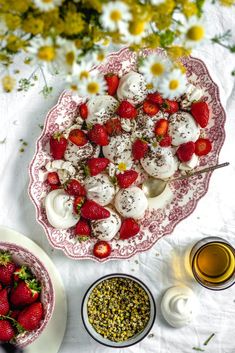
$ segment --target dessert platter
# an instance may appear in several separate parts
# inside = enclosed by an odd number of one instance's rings
[[[187,73],[187,85],[184,93],[178,100],[170,100],[156,92],[148,91],[143,75],[138,70],[136,53],[125,49],[110,55],[105,63],[96,68],[107,80],[107,93],[87,99],[82,98],[70,91],[63,92],[56,106],[48,113],[42,133],[37,142],[35,154],[30,166],[30,179],[29,194],[36,208],[37,220],[43,227],[52,246],[63,250],[67,256],[76,259],[90,259],[98,261],[127,258],[139,252],[147,250],[161,237],[172,232],[176,224],[192,213],[198,201],[207,191],[211,173],[192,176],[188,179],[172,181],[161,196],[148,199],[142,187],[144,182],[150,178],[168,179],[206,167],[214,166],[218,163],[219,153],[225,137],[224,128],[225,114],[220,102],[218,88],[211,78],[203,62],[191,57],[182,61]],[[142,51],[145,57],[150,51]]]
[[[43,250],[31,240],[23,235],[13,230],[4,227],[0,227],[0,276],[1,288],[0,292],[1,310],[1,342],[9,342],[23,348],[25,353],[33,353],[43,351],[46,347],[50,353],[57,353],[62,342],[66,327],[67,307],[64,288],[59,274],[54,264]]]

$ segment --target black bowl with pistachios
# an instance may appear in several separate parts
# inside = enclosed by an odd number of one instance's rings
[[[87,331],[95,340],[104,345],[114,348],[122,348],[131,346],[141,341],[149,332],[153,326],[156,314],[156,308],[153,296],[147,286],[141,281],[134,276],[122,274],[110,274],[99,279],[92,284],[87,291],[83,299],[82,306],[82,320]]]

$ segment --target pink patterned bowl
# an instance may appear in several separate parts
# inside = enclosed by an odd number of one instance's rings
[[[54,289],[48,272],[40,260],[28,250],[20,246],[10,243],[4,242],[0,242],[0,251],[8,251],[11,255],[13,260],[16,264],[28,266],[33,274],[41,284],[41,290],[40,301],[42,302],[44,310],[44,316],[38,329],[30,332],[25,332],[17,336],[14,342],[18,347],[23,348],[27,346],[37,339],[43,331],[49,322],[52,315],[54,309],[55,299]]]
[[[51,158],[48,147],[49,137],[54,131],[68,127],[77,115],[79,105],[82,101],[80,97],[74,96],[68,90],[62,93],[56,106],[51,109],[47,115],[43,131],[36,144],[36,151],[29,169],[30,176],[29,195],[35,206],[37,221],[43,226],[49,241],[53,247],[63,250],[68,257],[75,259],[91,259],[97,261],[106,261],[112,259],[126,259],[140,252],[146,251],[150,248],[163,236],[171,233],[179,222],[190,215],[194,210],[199,200],[206,194],[209,184],[211,173],[212,172],[194,176],[189,179],[187,179],[170,183],[171,196],[170,201],[159,206],[159,203],[152,202],[151,208],[147,211],[141,225],[141,230],[139,234],[133,238],[125,241],[112,239],[112,254],[107,258],[101,260],[92,255],[92,251],[95,241],[92,237],[89,241],[80,243],[73,238],[72,230],[59,230],[54,228],[48,223],[43,204],[43,199],[48,192],[48,188],[45,183],[40,178],[40,171]],[[198,59],[191,57],[183,59],[183,63],[186,68],[188,80],[205,91],[204,99],[209,105],[211,112],[211,116],[209,124],[204,130],[205,134],[213,143],[213,149],[210,154],[200,158],[200,167],[211,166],[218,164],[219,154],[225,138],[224,124],[225,122],[225,113],[220,101],[218,87],[213,81],[204,63]],[[106,62],[96,68],[102,73],[106,73],[113,72],[121,76],[131,70],[136,70],[137,54],[125,48],[116,53],[110,54]],[[142,55],[148,55],[150,51],[145,50]]]

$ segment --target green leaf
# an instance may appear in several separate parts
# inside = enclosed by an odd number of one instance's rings
[[[160,44],[162,47],[166,47],[171,45],[173,42],[175,38],[175,33],[172,31],[168,29],[166,31],[161,34],[160,35]]]
[[[204,7],[205,0],[196,0],[196,4],[198,11],[198,17],[201,17],[203,13],[203,5]]]

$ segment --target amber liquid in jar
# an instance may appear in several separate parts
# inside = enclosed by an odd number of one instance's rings
[[[195,273],[200,281],[209,283],[213,284],[217,284],[222,283],[226,281],[234,274],[235,268],[235,255],[233,249],[228,245],[224,243],[217,242],[213,242],[205,245],[199,248],[194,258],[194,269]]]

